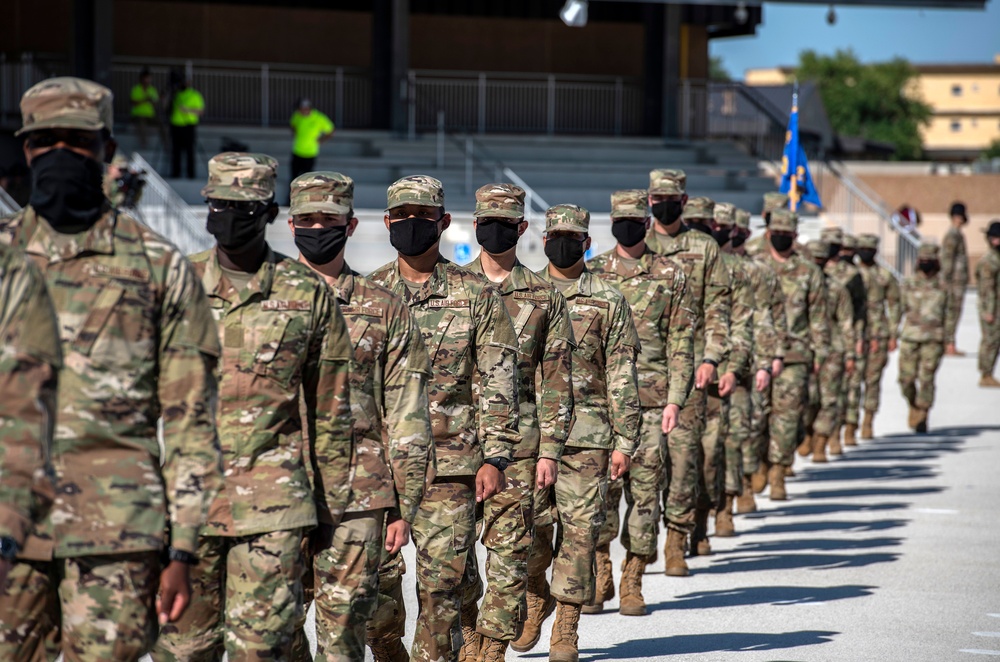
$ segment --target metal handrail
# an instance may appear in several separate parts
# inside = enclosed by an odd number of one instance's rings
[[[7,215],[17,213],[22,207],[2,188],[0,188],[0,215]]]
[[[140,154],[132,154],[129,166],[135,170],[144,172],[145,187],[137,206],[134,210],[139,220],[174,244],[187,256],[210,248],[213,242],[203,223],[194,215],[189,206],[152,167]]]

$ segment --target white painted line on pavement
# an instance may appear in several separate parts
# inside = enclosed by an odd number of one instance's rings
[[[996,618],[1000,618],[1000,613],[990,613],[986,615],[992,617]]]
[[[974,636],[987,637],[1000,637],[1000,632],[973,632]]]
[[[958,514],[959,511],[954,509],[930,508],[917,508],[914,512],[929,514],[945,514],[949,515],[954,514]]]
[[[973,649],[960,649],[959,653],[960,652],[974,654],[996,656],[1000,656],[1000,650]]]

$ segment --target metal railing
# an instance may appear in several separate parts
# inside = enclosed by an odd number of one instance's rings
[[[175,245],[187,256],[212,247],[213,240],[205,228],[204,223],[195,216],[188,204],[183,201],[141,155],[133,154],[130,159],[130,167],[135,170],[144,172],[145,186],[136,208],[132,210],[140,221]]]
[[[0,216],[13,214],[20,210],[21,206],[0,186]]]
[[[741,83],[686,79],[681,81],[678,108],[681,137],[688,140],[703,139],[718,139],[731,140],[742,144],[752,155],[766,160],[780,162],[785,139],[786,123],[787,116],[752,88]]]

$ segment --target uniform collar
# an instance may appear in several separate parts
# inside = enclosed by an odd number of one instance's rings
[[[617,247],[611,249],[608,262],[609,270],[621,276],[632,277],[645,274],[650,273],[650,262],[656,253],[647,244],[643,253],[639,258],[634,271],[629,270],[625,262],[625,258],[618,254]],[[630,273],[623,273],[626,271],[630,271]]]
[[[268,299],[272,288],[277,260],[277,254],[266,244],[266,254],[262,265],[249,281],[244,289],[233,296],[227,279],[223,279],[224,274],[219,263],[217,249],[211,249],[204,278],[205,291],[211,296],[217,297],[238,305],[247,303],[253,299],[259,294],[262,299]]]
[[[592,280],[597,277],[584,266],[584,269],[580,276],[575,282],[573,290],[564,295],[567,299],[578,294],[585,297],[591,296],[592,292]],[[548,269],[548,264],[538,273],[542,278],[551,283],[555,284],[555,280],[551,275]]]
[[[448,298],[450,289],[447,268],[452,263],[440,255],[434,269],[429,278],[415,294],[410,295],[409,290],[399,270],[399,259],[393,262],[391,276],[389,280],[390,289],[402,294],[407,302],[411,304],[422,302],[434,297]]]
[[[509,275],[499,284],[493,283],[499,290],[501,294],[508,294],[515,291],[522,291],[530,289],[526,273],[529,270],[516,258],[515,262]],[[476,273],[485,275],[480,255],[471,263],[466,266],[466,268]]]
[[[114,235],[117,224],[117,211],[110,207],[110,203],[105,200],[105,211],[95,224],[86,231],[75,234],[62,234],[53,229],[50,224],[29,205],[23,214],[21,224],[26,238],[25,251],[31,254],[46,257],[50,263],[70,260],[84,254],[114,255]]]
[[[345,261],[343,268],[336,280],[332,285],[339,303],[348,304],[351,300],[355,286],[355,278],[356,274]]]

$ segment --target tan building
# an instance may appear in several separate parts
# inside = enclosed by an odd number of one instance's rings
[[[936,159],[972,159],[979,155],[991,142],[1000,138],[1000,54],[991,63],[975,64],[933,64],[915,65],[918,74],[911,91],[931,107],[933,112],[930,124],[923,129],[924,147],[929,157]],[[747,85],[756,86],[785,84],[792,78],[793,67],[747,69],[745,80]]]

